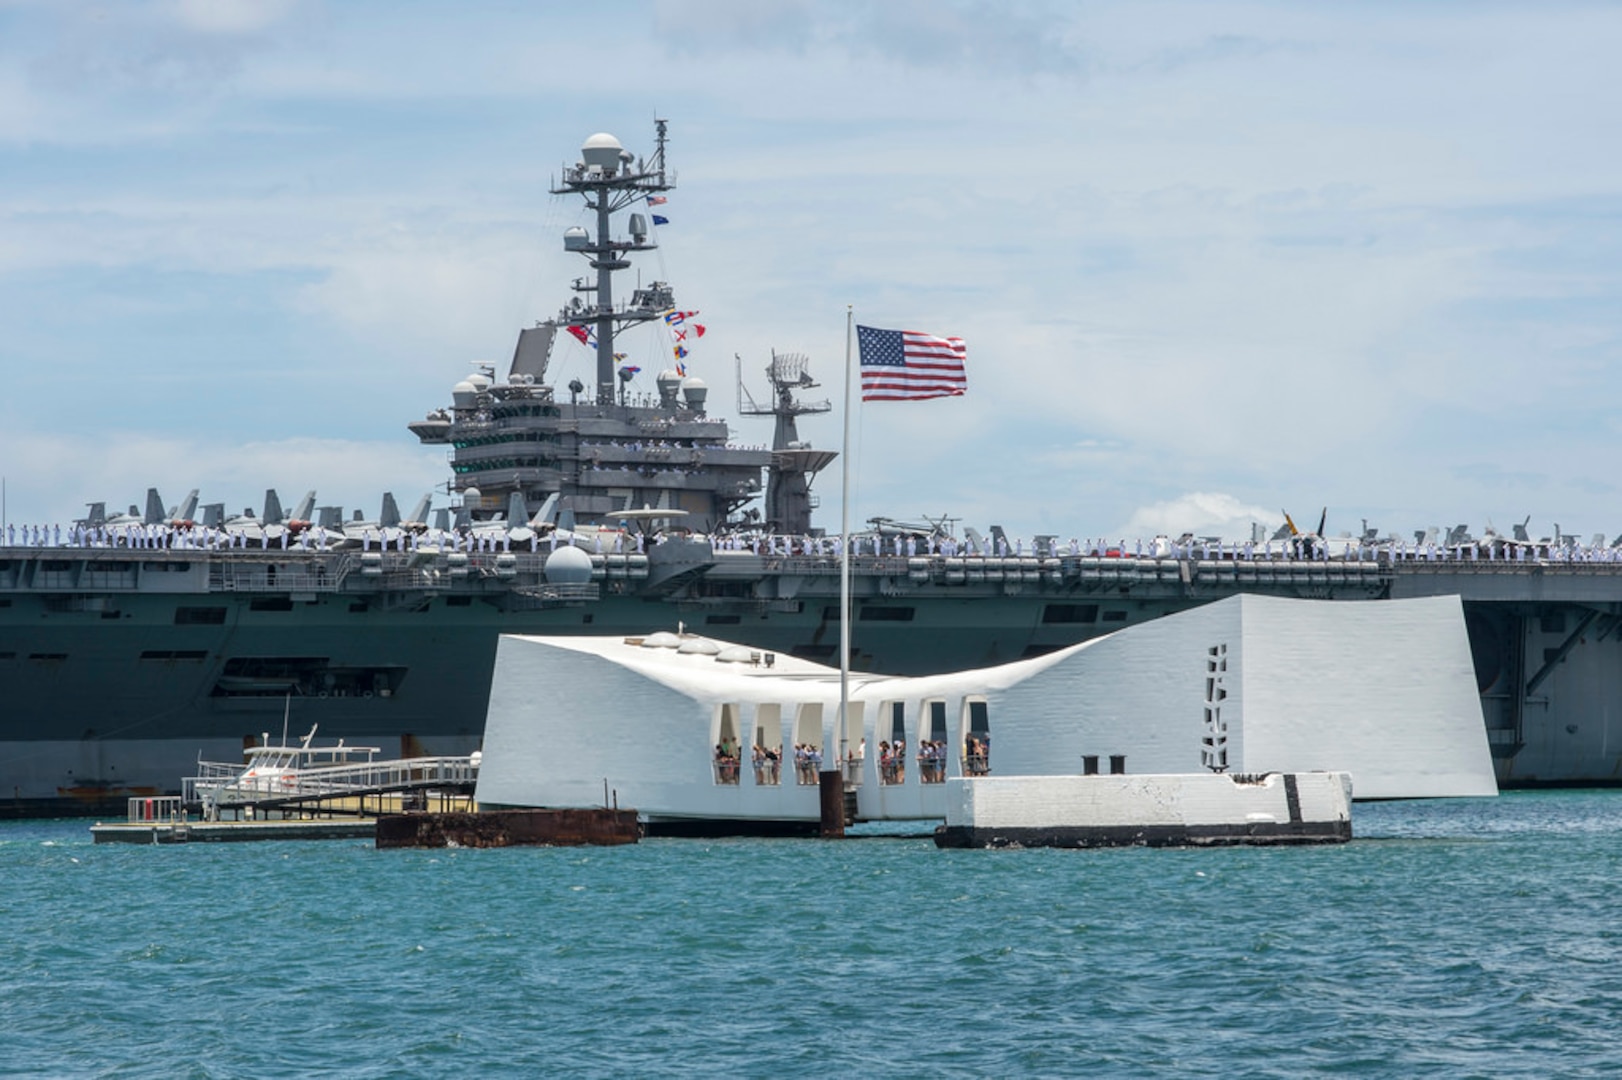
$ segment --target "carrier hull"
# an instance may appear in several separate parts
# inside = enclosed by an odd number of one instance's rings
[[[501,577],[492,556],[474,556],[466,578],[429,580],[392,551],[378,576],[362,574],[355,557],[328,553],[154,552],[135,562],[117,552],[12,549],[0,554],[0,815],[105,813],[131,794],[171,793],[197,756],[222,757],[279,732],[288,699],[297,726],[410,754],[470,752],[481,739],[498,634],[632,635],[682,625],[788,655],[837,663],[837,560],[734,554],[686,542],[652,549],[645,580],[601,578],[577,597],[546,594],[539,553],[517,555]],[[1487,731],[1503,786],[1622,783],[1622,572],[1549,567],[1488,575],[1410,566],[1280,567],[1266,573],[1167,560],[1059,559],[1035,581],[948,582],[945,561],[863,556],[854,561],[853,665],[860,670],[916,675],[983,666],[1039,654],[1239,592],[1354,600],[1456,592],[1463,596]]]

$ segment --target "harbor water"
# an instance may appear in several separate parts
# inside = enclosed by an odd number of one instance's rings
[[[1471,800],[1358,805],[1350,845],[1294,849],[939,851],[927,836],[847,840],[651,840],[624,848],[382,851],[358,841],[93,848],[86,821],[0,822],[0,1037],[5,1075],[142,1077],[544,1075],[990,1075],[1487,1076],[1614,1075],[1622,1056],[1622,792],[1553,791]]]

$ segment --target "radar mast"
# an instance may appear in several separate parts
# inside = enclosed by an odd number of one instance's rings
[[[775,417],[771,464],[768,473],[766,508],[768,529],[791,535],[804,535],[811,531],[811,513],[816,501],[809,491],[813,477],[839,456],[836,451],[815,449],[799,439],[795,418],[801,415],[830,412],[832,406],[830,400],[801,401],[794,392],[820,386],[808,373],[808,358],[800,354],[774,352],[766,371],[774,392],[770,407],[757,406],[743,384],[739,358],[739,414]]]
[[[643,161],[622,147],[617,137],[607,133],[593,134],[582,147],[581,160],[564,170],[560,185],[551,189],[553,194],[579,193],[596,216],[595,236],[577,225],[564,232],[564,247],[585,257],[596,273],[594,282],[580,277],[573,282],[574,292],[593,296],[589,304],[578,295],[565,307],[558,320],[567,327],[592,327],[596,339],[596,400],[599,405],[612,405],[615,398],[615,337],[622,327],[655,319],[674,306],[673,291],[662,281],[634,291],[629,304],[616,310],[613,296],[612,273],[631,267],[627,254],[653,250],[658,245],[649,238],[647,222],[641,213],[631,213],[627,225],[628,236],[616,238],[611,233],[612,216],[651,195],[674,188],[674,174],[667,176],[665,158],[668,121],[656,118],[656,150],[651,160]]]

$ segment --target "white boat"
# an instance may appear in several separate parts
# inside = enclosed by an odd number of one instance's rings
[[[986,669],[912,678],[852,673],[842,727],[838,670],[688,633],[622,638],[503,636],[498,646],[477,797],[484,807],[635,806],[653,832],[811,830],[821,819],[815,767],[796,767],[796,748],[808,748],[842,773],[853,820],[945,819],[948,781],[979,776],[1346,772],[1361,799],[1497,794],[1460,600],[1454,596],[1364,603],[1304,601],[1240,595],[1049,654]]]
[[[314,726],[296,745],[288,745],[285,733],[280,744],[266,744],[244,749],[244,763],[198,762],[198,774],[183,781],[183,803],[202,806],[205,819],[214,820],[222,808],[312,797],[332,791],[340,783],[349,783],[357,767],[371,766],[381,748],[346,745],[342,738],[333,746],[316,746],[313,742],[318,727]]]

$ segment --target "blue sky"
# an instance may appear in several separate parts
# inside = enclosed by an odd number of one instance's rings
[[[122,507],[156,484],[171,504],[192,487],[232,508],[260,504],[266,486],[373,513],[385,488],[407,502],[447,479],[445,457],[405,431],[478,362],[506,364],[518,329],[555,311],[582,265],[560,247],[579,206],[548,194],[550,177],[598,130],[648,152],[654,115],[668,117],[678,186],[646,277],[667,277],[710,329],[692,363],[742,442],[766,442],[770,426],[737,417],[733,355],[758,396],[770,350],[802,352],[838,399],[847,303],[869,324],[955,334],[969,341],[970,392],[963,399],[864,407],[854,419],[853,518],[952,514],[971,526],[1083,536],[1247,529],[1329,509],[1329,531],[1511,523],[1531,514],[1533,532],[1622,533],[1616,402],[1621,398],[1622,6],[1578,3],[858,3],[727,0],[571,4],[161,0],[118,3],[0,0],[0,463],[11,522],[68,521],[91,499]],[[562,343],[552,373],[590,379],[590,356]],[[819,478],[822,524],[838,526],[838,475]],[[629,343],[650,391],[662,343]],[[817,444],[838,446],[838,413],[801,428]]]

